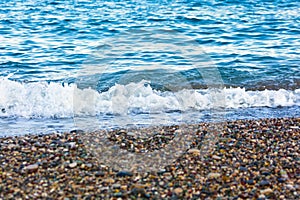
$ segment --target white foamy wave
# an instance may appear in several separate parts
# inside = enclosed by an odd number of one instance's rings
[[[143,113],[157,113],[168,112],[176,110],[182,111],[197,110],[203,110],[217,108],[239,108],[262,107],[300,106],[300,89],[292,91],[282,89],[278,90],[248,91],[242,88],[226,88],[219,90],[208,89],[204,90],[183,90],[175,92],[165,91],[164,92],[153,90],[146,80],[138,83],[131,83],[127,85],[121,85],[117,84],[105,92],[100,93],[97,91],[89,88],[85,89],[79,89],[76,84],[65,84],[54,82],[48,83],[44,82],[22,83],[10,80],[6,78],[0,78],[0,117],[48,118],[70,118],[74,116],[92,116],[102,114],[114,114]]]

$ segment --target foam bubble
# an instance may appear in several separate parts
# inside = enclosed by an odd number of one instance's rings
[[[212,109],[217,107],[224,108],[278,107],[291,106],[300,106],[300,88],[293,91],[282,89],[278,90],[248,91],[243,88],[224,88],[223,90],[217,91],[210,89],[197,90],[185,89],[175,92],[154,90],[147,81],[142,81],[138,83],[130,83],[126,85],[116,84],[107,91],[101,93],[91,88],[79,89],[76,84],[66,84],[55,82],[39,82],[23,83],[10,80],[6,77],[0,79],[0,117],[46,118],[72,118],[74,115],[82,117],[87,116],[95,116],[101,114],[113,114],[124,115],[132,113],[163,113],[178,110],[185,112]],[[222,93],[223,99],[216,98],[216,93]]]

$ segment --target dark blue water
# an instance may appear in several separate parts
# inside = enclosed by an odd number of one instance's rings
[[[271,117],[299,115],[300,95],[300,3],[292,0],[264,1],[255,0],[239,1],[228,0],[184,1],[159,0],[155,1],[79,1],[0,0],[0,121],[4,130],[12,132],[22,132],[25,125],[32,129],[38,126],[36,121],[49,124],[51,130],[64,130],[64,124],[72,124],[73,118],[98,117],[106,122],[101,127],[118,126],[121,120],[113,123],[110,119],[122,115],[135,115],[129,123],[142,122],[146,114],[153,114],[157,119],[169,112],[167,123],[177,122],[179,112],[181,121],[185,122],[186,115],[205,120],[207,110],[215,108],[223,108],[223,118],[246,118],[255,109],[269,109],[269,115],[263,114],[254,117]],[[228,88],[221,92],[221,100],[212,94],[211,88]],[[240,109],[233,114],[225,109]]]

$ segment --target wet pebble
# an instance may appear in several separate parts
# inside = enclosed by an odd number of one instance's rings
[[[113,189],[117,189],[121,188],[121,184],[117,183],[113,184],[112,187]]]
[[[212,158],[216,160],[221,160],[221,157],[217,156],[218,155],[213,155]]]
[[[189,153],[195,156],[199,156],[200,154],[200,150],[198,149],[189,149],[188,152]]]
[[[144,188],[134,187],[131,191],[130,193],[133,195],[140,195],[138,194],[143,195],[145,194],[145,189]]]
[[[248,169],[248,168],[241,166],[239,169],[239,170],[244,172],[249,170]]]
[[[179,188],[175,188],[173,192],[178,196],[179,196],[183,193],[183,189],[178,187]]]
[[[218,178],[222,175],[219,173],[209,173],[207,176],[207,178],[211,179]]]
[[[29,165],[24,168],[24,170],[28,171],[29,172],[34,172],[38,170],[39,166],[38,164],[31,164],[33,165]]]
[[[77,162],[72,162],[74,163],[70,163],[68,166],[71,168],[75,168],[77,166]]]
[[[273,191],[271,188],[266,188],[268,189],[261,190],[261,194],[268,195],[274,192]]]
[[[258,184],[261,186],[266,186],[270,185],[270,182],[267,180],[263,180]]]
[[[117,173],[116,176],[119,177],[133,176],[133,173],[129,171],[121,171]]]
[[[131,137],[135,137],[137,135],[133,132],[127,132],[126,135]]]

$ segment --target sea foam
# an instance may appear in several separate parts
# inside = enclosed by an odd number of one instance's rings
[[[283,89],[276,90],[248,91],[243,88],[203,89],[199,90],[185,89],[178,91],[159,91],[152,88],[149,82],[145,81],[124,85],[116,84],[108,90],[104,92],[99,92],[91,88],[79,89],[76,84],[70,84],[55,82],[19,82],[10,80],[6,77],[0,79],[0,117],[44,118],[71,118],[75,116],[94,116],[104,114],[112,114],[120,115],[146,113],[162,113],[176,111],[184,112],[193,111],[198,111],[212,109],[267,107],[300,106],[300,88],[292,91]]]

